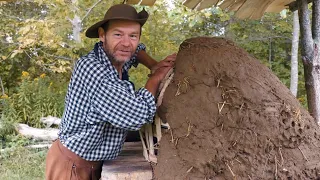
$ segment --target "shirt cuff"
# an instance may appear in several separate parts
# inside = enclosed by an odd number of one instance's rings
[[[142,50],[146,51],[146,46],[142,43],[140,43],[137,47],[137,48],[134,55],[131,60],[132,60],[132,65],[135,67],[137,67],[139,63],[137,59],[137,53]]]
[[[136,93],[136,96],[140,98],[145,101],[148,106],[148,112],[149,116],[147,120],[149,123],[153,122],[154,117],[156,112],[156,107],[155,98],[148,90],[144,88],[140,88]]]

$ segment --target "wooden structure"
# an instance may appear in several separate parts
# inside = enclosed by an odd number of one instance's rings
[[[152,169],[150,163],[146,161],[143,155],[142,150],[142,146],[141,142],[126,142],[121,153],[120,154],[117,158],[117,159],[110,161],[105,161],[103,165],[101,177],[101,180],[150,180],[153,178]]]
[[[183,3],[186,7],[197,10],[200,10],[211,7],[216,6],[228,11],[234,11],[236,12],[235,16],[241,19],[260,19],[265,12],[273,12],[277,13],[286,8],[289,8],[289,4],[295,3],[295,0],[185,0]],[[137,4],[145,6],[152,6],[157,0],[124,0],[128,4]],[[16,1],[14,0],[0,0],[0,1]],[[309,2],[311,0],[305,0]]]
[[[214,6],[216,6],[228,11],[236,11],[235,16],[241,19],[258,19],[262,17],[263,13],[268,12],[279,12],[284,9],[287,8],[289,4],[296,0],[186,0],[182,3],[189,8],[197,10],[200,10]],[[126,2],[129,4],[137,4],[151,6],[155,3],[156,0],[127,0]]]

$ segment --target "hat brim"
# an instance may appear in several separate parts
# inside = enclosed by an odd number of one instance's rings
[[[106,19],[105,19],[96,23],[95,24],[88,28],[85,34],[87,37],[92,38],[99,38],[98,29],[98,28],[102,26],[106,23],[111,20],[128,20],[137,22],[142,26],[144,25],[148,18],[149,17],[138,19],[131,19],[120,17],[112,17],[114,18]]]

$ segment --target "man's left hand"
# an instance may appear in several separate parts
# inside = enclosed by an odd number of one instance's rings
[[[163,60],[158,62],[156,65],[151,68],[151,72],[152,74],[158,70],[159,68],[168,67],[173,67],[176,59],[176,55],[177,57],[176,53],[172,53],[174,54],[169,55],[164,59]]]

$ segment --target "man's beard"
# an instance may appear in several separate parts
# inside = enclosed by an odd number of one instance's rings
[[[120,60],[117,60],[111,52],[109,48],[107,48],[107,45],[104,49],[105,52],[109,60],[113,63],[120,63]]]
[[[103,48],[107,56],[111,62],[116,64],[125,62],[129,61],[131,57],[129,57],[127,60],[123,61],[119,59],[116,58],[113,54],[111,49],[109,48],[108,47],[107,40],[105,36],[105,42],[103,44],[104,48]],[[132,56],[134,54],[130,55]]]

